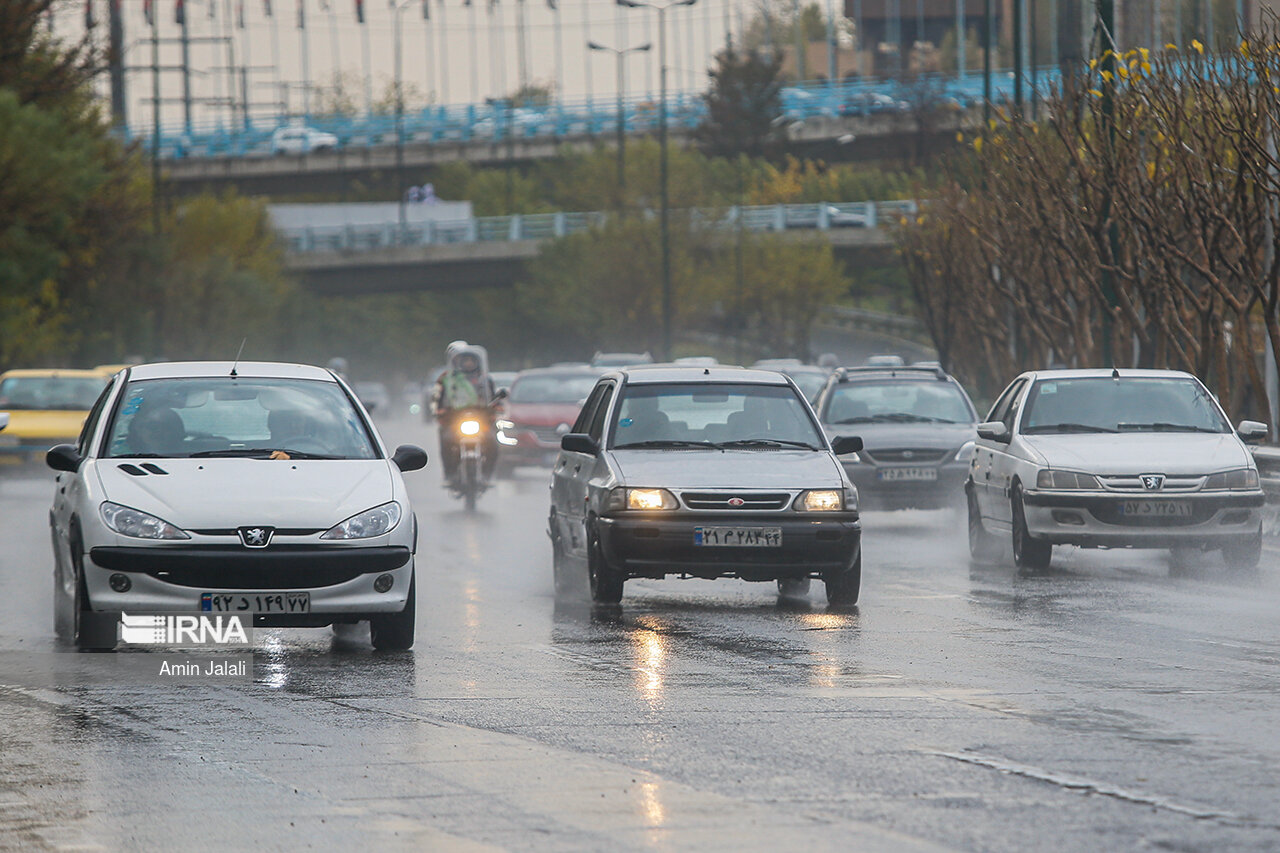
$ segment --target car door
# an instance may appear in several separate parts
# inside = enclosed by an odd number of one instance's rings
[[[992,442],[992,461],[987,488],[990,511],[988,517],[1002,525],[1011,525],[1010,488],[1020,461],[1011,449],[1013,445],[1011,441]],[[1013,387],[1006,406],[999,418],[1008,431],[1008,436],[1012,440],[1015,425],[1021,413],[1021,409],[1030,381],[1024,378]]]
[[[71,522],[85,494],[82,473],[58,472],[55,478],[55,490],[50,516],[55,563],[55,568],[60,583],[66,579],[70,555],[69,551]],[[77,441],[77,452],[83,460],[90,454],[95,433],[118,381],[109,382],[93,405],[83,425]]]
[[[558,454],[552,477],[552,503],[554,510],[553,523],[557,525],[557,534],[566,552],[580,556],[585,555],[584,525],[585,501],[579,491],[581,470],[586,460],[584,454],[562,450]],[[583,405],[571,431],[575,433],[587,433],[606,390],[606,382],[597,384]]]
[[[1007,443],[979,437],[976,442],[971,476],[974,486],[974,492],[982,517],[990,519],[1000,518],[996,504],[1004,502],[1000,496],[998,462],[1007,459]],[[1019,377],[1010,384],[997,400],[985,420],[1006,422],[1010,411],[1026,383],[1025,377]]]

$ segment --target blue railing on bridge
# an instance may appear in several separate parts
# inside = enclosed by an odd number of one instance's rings
[[[402,225],[397,221],[361,226],[320,226],[277,229],[278,234],[288,252],[295,254],[324,253],[371,253],[396,247],[488,242],[508,242],[551,239],[581,232],[603,224],[611,214],[603,212],[558,212],[472,218],[463,220],[407,223]],[[868,202],[786,204],[693,210],[690,216],[699,226],[729,230],[739,227],[754,232],[846,228],[876,228],[917,212],[915,201]]]
[[[505,142],[523,139],[577,137],[610,134],[616,130],[618,112],[616,97],[585,100],[564,100],[545,105],[512,106],[509,102],[439,106],[405,112],[400,136],[405,144],[482,141]],[[264,157],[282,152],[274,134],[282,128],[301,125],[334,135],[337,148],[348,149],[395,145],[397,139],[396,116],[382,113],[359,116],[312,116],[299,119],[253,119],[246,125],[198,124],[190,129],[162,127],[160,142],[161,158]],[[812,81],[788,86],[781,92],[784,116],[793,121],[822,117],[856,116],[908,110],[921,91],[961,108],[980,104],[984,93],[981,73],[962,76],[925,75],[910,83],[892,80],[859,79],[840,82]],[[674,129],[691,129],[702,123],[706,113],[702,91],[680,91],[668,94],[668,125]],[[646,95],[623,99],[623,122],[627,132],[642,133],[657,130],[660,109],[656,98]],[[1012,97],[1014,79],[1008,71],[993,72],[993,100],[1002,101]],[[149,150],[153,143],[153,129],[137,125],[124,133]],[[1037,69],[1037,85],[1042,94],[1059,76],[1056,68]]]

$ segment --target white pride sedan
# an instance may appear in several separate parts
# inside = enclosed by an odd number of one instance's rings
[[[408,649],[414,641],[416,523],[401,474],[426,465],[425,451],[406,444],[390,454],[350,388],[329,370],[295,364],[194,362],[141,365],[118,372],[95,403],[76,445],[59,445],[48,452],[48,465],[59,472],[51,515],[55,581],[55,629],[79,648],[114,648],[119,613],[191,611],[251,615],[255,626],[317,627],[368,620],[375,649]]]
[[[1267,425],[1245,420],[1234,430],[1214,396],[1191,374],[1165,370],[1052,370],[1023,373],[1008,386],[978,429],[978,438],[966,485],[971,555],[989,560],[998,548],[997,533],[1009,536],[1018,568],[1034,571],[1049,567],[1053,545],[1169,549],[1174,572],[1191,568],[1195,553],[1221,549],[1229,567],[1254,570],[1260,560],[1262,492],[1255,462],[1244,442],[1266,437]]]

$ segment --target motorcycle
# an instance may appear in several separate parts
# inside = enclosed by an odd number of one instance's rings
[[[475,407],[461,410],[453,421],[459,450],[459,461],[453,485],[455,495],[463,498],[467,511],[474,511],[479,495],[489,488],[490,483],[485,471],[486,467],[492,468],[496,459],[486,466],[485,453],[497,453],[497,443],[493,437],[495,426],[495,410],[506,397],[505,391],[500,391],[488,407]]]

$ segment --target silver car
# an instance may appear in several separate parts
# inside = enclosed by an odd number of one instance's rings
[[[832,452],[856,452],[861,439],[844,437],[828,441],[804,397],[792,381],[778,372],[726,367],[677,367],[658,365],[606,373],[593,390],[570,433],[564,436],[553,474],[549,525],[559,594],[572,588],[571,566],[585,563],[594,602],[618,603],[626,580],[677,575],[705,578],[734,577],[756,581],[777,581],[782,594],[797,595],[807,592],[811,577],[823,580],[831,604],[848,606],[858,601],[862,568],[857,494]]]
[[[1221,548],[1229,566],[1253,570],[1260,559],[1262,491],[1255,462],[1244,442],[1266,436],[1266,425],[1246,420],[1234,431],[1214,396],[1192,374],[1165,370],[1052,370],[1023,373],[1006,388],[979,429],[966,487],[970,548],[975,559],[990,559],[998,544],[997,535],[1010,537],[1015,562],[1023,570],[1042,570],[1049,567],[1053,545],[1171,549],[1174,569],[1188,568],[1194,552]]]

